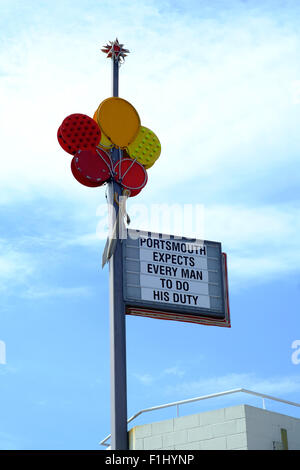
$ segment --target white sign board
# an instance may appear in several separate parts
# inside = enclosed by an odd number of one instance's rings
[[[124,299],[128,313],[139,315],[205,323],[221,324],[226,327],[230,325],[229,316],[226,269],[226,255],[221,253],[221,243],[196,240],[192,240],[167,235],[127,230],[128,239],[123,240],[123,285]]]

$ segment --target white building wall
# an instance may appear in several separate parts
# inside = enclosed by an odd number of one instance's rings
[[[281,427],[287,430],[289,449],[300,450],[300,419],[298,419],[245,405],[236,406],[193,415],[176,418],[159,422],[136,426],[129,431],[129,448],[139,450],[236,450],[273,449],[273,441],[281,442]]]
[[[176,418],[155,423],[137,426],[129,431],[129,443],[130,449],[181,450],[204,450],[247,449],[245,407],[242,405],[224,409]]]
[[[281,428],[286,429],[287,433],[288,445],[288,450],[300,450],[300,419],[295,418],[285,415],[245,405],[248,448],[250,450],[273,450],[273,442],[281,443]]]

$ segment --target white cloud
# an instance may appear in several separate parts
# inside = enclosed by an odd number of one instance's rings
[[[238,389],[243,388],[255,392],[291,401],[297,402],[297,399],[291,397],[300,393],[300,379],[299,375],[279,375],[262,377],[255,373],[248,372],[236,373],[228,373],[224,375],[213,376],[199,378],[193,374],[193,379],[185,378],[184,380],[183,374],[179,376],[175,374],[172,382],[168,373],[164,369],[161,373],[154,376],[145,372],[143,375],[135,374],[135,378],[143,385],[147,386],[150,391],[154,385],[155,390],[160,390],[160,402],[156,403],[158,405],[175,401],[195,398]],[[217,404],[218,407],[234,405],[238,403],[242,399],[244,403],[253,403],[261,405],[261,398],[240,392],[204,400],[202,403],[209,407]],[[267,409],[273,401],[267,400]],[[180,411],[184,414],[184,406],[182,406]],[[289,412],[294,411],[289,406]],[[279,405],[276,401],[277,410]]]
[[[67,296],[76,297],[89,296],[91,293],[91,289],[86,286],[72,287],[68,287],[48,286],[44,287],[34,286],[36,287],[31,287],[23,291],[22,296],[28,299],[38,299],[48,297],[63,297]]]
[[[103,243],[106,239],[108,231],[104,237],[104,234],[100,234],[96,233],[96,229],[95,228],[95,233],[88,233],[76,236],[72,238],[66,240],[61,243],[66,246],[72,246],[70,245],[89,247],[87,246],[93,247],[97,247],[99,248],[103,246]]]
[[[213,206],[205,208],[205,233],[208,240],[213,236],[218,240],[222,240],[223,250],[228,253],[228,261],[230,278],[234,284],[245,279],[255,282],[278,277],[285,273],[290,273],[300,270],[300,257],[298,248],[300,241],[300,207],[283,204],[278,206],[270,205],[256,208],[238,205],[233,206]]]
[[[179,365],[175,365],[164,369],[164,370],[159,373],[154,375],[149,373],[133,373],[133,377],[136,379],[143,385],[149,386],[160,381],[164,379],[177,378],[182,378],[185,374],[185,370],[181,367]]]
[[[294,376],[281,376],[261,378],[252,373],[232,373],[221,376],[217,376],[190,381],[183,381],[175,385],[171,385],[167,387],[167,393],[189,398],[216,393],[239,388],[243,388],[260,393],[272,395],[281,398],[291,393],[300,392],[300,377],[296,375]]]
[[[0,291],[4,291],[14,285],[22,284],[34,273],[36,265],[35,262],[29,254],[15,249],[6,242],[0,239],[0,248],[1,252],[0,257]]]
[[[205,207],[204,211],[205,223],[205,231],[210,235],[215,232],[217,235],[222,231],[222,238],[226,244],[230,243],[238,249],[248,245],[250,251],[253,245],[264,245],[269,244],[274,248],[280,249],[285,240],[293,241],[300,228],[300,206],[293,206],[289,204],[275,205],[261,205],[258,207],[252,207],[235,204],[236,205],[214,205]]]
[[[92,115],[101,100],[110,95],[110,62],[99,51],[101,45],[112,38],[111,31],[118,31],[119,38],[132,52],[120,70],[120,95],[132,102],[140,114],[142,123],[155,131],[162,142],[162,156],[149,173],[149,181],[142,200],[149,206],[153,195],[157,198],[162,188],[172,194],[175,202],[192,179],[199,176],[199,185],[194,183],[196,193],[204,178],[206,186],[210,180],[216,196],[221,182],[241,179],[247,185],[247,175],[280,170],[280,164],[292,168],[298,153],[298,129],[296,124],[300,109],[295,103],[293,88],[300,77],[300,68],[297,56],[300,42],[294,27],[294,11],[292,5],[284,11],[257,4],[253,8],[238,1],[226,10],[204,5],[191,8],[182,5],[170,10],[169,2],[118,2],[111,17],[112,9],[108,2],[79,16],[80,5],[61,7],[57,2],[51,14],[40,8],[28,28],[16,28],[14,33],[7,37],[0,56],[3,67],[1,101],[1,122],[2,165],[0,175],[0,194],[2,203],[49,196],[61,205],[72,200],[75,211],[83,211],[97,201],[105,202],[103,188],[95,191],[78,184],[70,173],[70,157],[59,147],[56,137],[57,128],[68,113],[81,112]],[[299,233],[299,209],[291,207],[257,205],[238,205],[229,197],[226,205],[216,205],[213,200],[205,210],[207,239],[220,240],[228,253],[232,279],[269,277],[296,269],[299,264],[296,247]],[[86,232],[65,240],[66,244],[93,245],[98,235]],[[13,274],[17,262],[10,255],[2,260],[2,273]],[[67,27],[65,21],[52,28],[53,18],[64,11],[71,19]],[[19,273],[29,274],[31,264],[19,255]],[[131,18],[130,22],[124,24],[123,17]],[[277,249],[282,256],[274,257]]]
[[[169,376],[182,377],[185,375],[185,371],[181,368],[178,366],[174,366],[169,368],[168,368],[163,371],[162,374],[163,375]]]
[[[156,380],[155,377],[150,374],[144,374],[134,373],[133,375],[138,381],[139,382],[143,385],[152,385],[155,380]]]
[[[65,116],[75,111],[92,115],[101,100],[110,95],[110,63],[99,51],[100,45],[111,38],[111,31],[117,30],[120,38],[132,51],[121,71],[120,94],[133,103],[141,116],[142,123],[154,130],[162,141],[163,153],[156,168],[151,169],[153,190],[161,185],[187,181],[196,173],[212,176],[216,168],[222,168],[225,174],[237,166],[258,165],[262,168],[270,165],[276,160],[287,161],[292,157],[276,150],[279,142],[291,141],[297,135],[292,112],[296,109],[291,96],[291,86],[300,76],[297,55],[299,38],[288,25],[293,22],[292,13],[281,26],[271,13],[263,9],[237,9],[239,17],[237,22],[232,8],[220,15],[213,7],[206,17],[194,13],[194,9],[182,11],[167,10],[168,3],[161,6],[154,2],[119,2],[114,8],[114,15],[107,4],[81,16],[76,5],[73,28],[66,26],[65,22],[59,23],[55,29],[51,28],[53,17],[44,11],[34,17],[29,33],[17,28],[14,36],[7,40],[1,54],[5,71],[10,75],[2,77],[2,153],[4,157],[0,176],[3,198],[16,199],[26,194],[35,195],[46,193],[53,196],[81,198],[83,194],[91,194],[91,189],[79,188],[69,169],[71,158],[60,149],[56,140],[56,130]],[[244,156],[250,146],[252,150],[251,162]],[[128,24],[123,21],[124,17],[132,18]],[[55,14],[64,12],[56,6]],[[65,15],[72,15],[66,6]],[[168,17],[168,29],[164,25]]]
[[[63,237],[51,237],[51,235],[40,236],[42,237],[35,236],[23,237],[14,242],[9,242],[5,239],[0,240],[0,249],[2,254],[0,254],[0,291],[15,295],[19,295],[28,299],[36,299],[48,297],[75,296],[89,296],[92,292],[88,286],[69,286],[41,285],[40,278],[42,272],[41,268],[48,264],[49,258],[49,254],[48,250],[44,253],[43,248],[55,245],[57,252],[63,251],[68,244]],[[80,240],[74,240],[75,245],[84,243]],[[92,246],[95,244],[88,241],[84,245]],[[58,254],[53,252],[52,257]],[[36,276],[39,272],[39,277]]]
[[[195,236],[200,239],[222,241],[222,250],[228,254],[229,277],[232,285],[247,280],[254,282],[259,282],[300,270],[300,256],[298,248],[300,241],[300,208],[299,204],[260,205],[259,207],[239,204],[198,205],[168,204],[145,204],[130,202],[129,213],[135,222],[132,228],[181,236]],[[186,206],[189,210],[184,216]]]

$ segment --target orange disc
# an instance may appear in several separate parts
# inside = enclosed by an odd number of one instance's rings
[[[118,97],[112,97],[103,101],[99,106],[97,112],[97,121],[101,130],[115,146],[122,148],[127,147],[132,142],[133,142],[139,131],[141,123],[138,113],[132,105],[127,101]]]

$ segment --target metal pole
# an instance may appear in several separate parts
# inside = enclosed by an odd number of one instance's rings
[[[112,60],[112,93],[113,97],[118,97],[119,95],[119,60],[113,57]]]
[[[116,247],[114,252],[110,259],[109,264],[110,302],[110,327],[111,383],[111,450],[128,450],[127,421],[127,395],[126,372],[126,333],[125,308],[123,298],[123,283],[122,248],[118,230],[116,234]],[[110,208],[110,233],[119,215],[119,207],[118,203],[119,197],[122,193],[122,187],[113,180],[109,185],[108,192]],[[118,60],[112,58],[113,84],[113,96],[118,96],[119,68]],[[115,162],[120,158],[119,149],[115,148],[112,151],[112,160]]]

